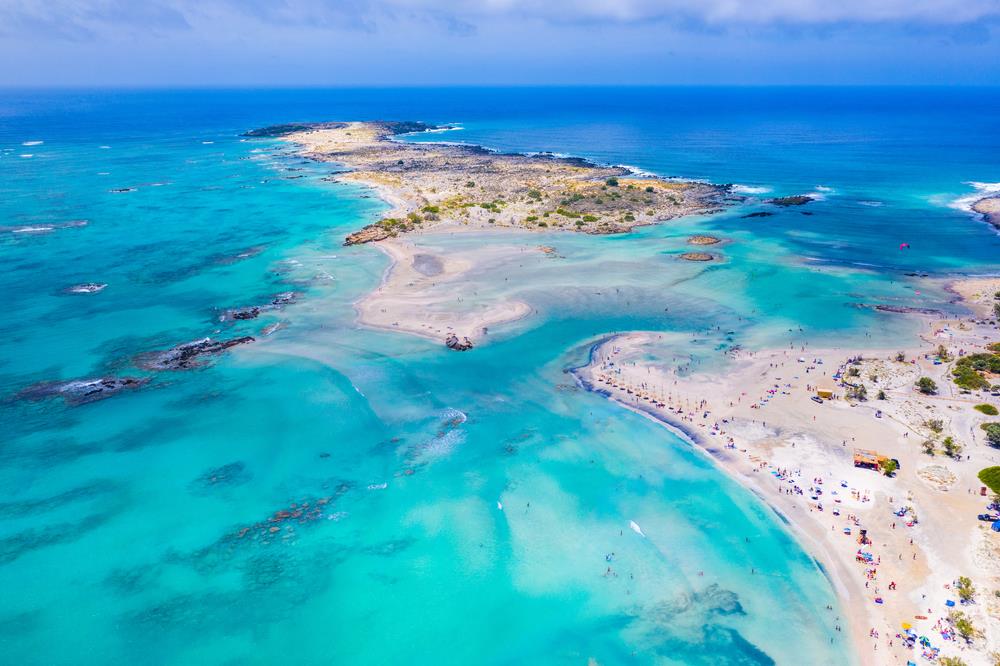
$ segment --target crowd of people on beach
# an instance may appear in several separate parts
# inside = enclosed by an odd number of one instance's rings
[[[744,454],[753,473],[770,473],[776,483],[777,495],[806,508],[810,513],[830,515],[830,531],[840,535],[853,551],[867,602],[877,606],[892,604],[898,588],[897,578],[907,579],[909,568],[918,561],[919,551],[912,538],[900,540],[881,536],[897,529],[897,522],[913,529],[918,523],[912,506],[892,508],[893,498],[888,498],[889,512],[865,510],[866,520],[856,511],[842,510],[848,502],[860,508],[874,505],[872,489],[852,486],[846,479],[835,478],[832,470],[803,478],[804,470],[775,464],[739,441],[739,432],[732,432],[733,418],[717,415],[708,398],[691,395],[691,382],[681,389],[678,370],[653,373],[654,367],[646,366],[647,379],[634,379],[641,368],[616,345],[596,365],[598,380],[613,398],[631,407],[654,414],[675,425],[692,424],[696,433],[706,433],[708,447],[714,437],[724,438],[724,450],[732,454]],[[940,652],[931,637],[939,636],[942,641],[954,640],[954,630],[946,615],[942,615],[919,636],[905,623],[899,631],[888,626],[870,627],[871,650],[903,650],[898,654],[908,661],[918,645],[923,657],[934,660]],[[775,377],[776,373],[790,374],[785,363],[790,362],[805,373],[822,372],[823,359],[789,359],[787,350],[783,356],[768,362],[769,379],[761,384],[767,387],[748,404],[751,409],[764,410],[776,400],[792,395],[794,378]],[[848,358],[834,372],[834,380],[844,377],[855,358]],[[729,404],[731,408],[744,404],[748,392],[741,390]],[[865,523],[873,520],[879,536],[879,550],[871,539],[872,530]],[[750,426],[767,429],[767,420],[750,418]],[[806,384],[806,392],[815,392],[819,382],[814,380]],[[890,559],[884,564],[881,548],[889,548]],[[838,633],[843,629],[838,617],[834,625]],[[933,609],[927,608],[927,617],[933,618]],[[848,447],[848,438],[844,438],[840,446]]]

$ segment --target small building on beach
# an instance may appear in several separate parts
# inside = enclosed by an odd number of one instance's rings
[[[886,456],[879,455],[876,451],[864,449],[855,448],[853,458],[855,467],[861,467],[876,470],[878,470],[881,462],[888,460]]]

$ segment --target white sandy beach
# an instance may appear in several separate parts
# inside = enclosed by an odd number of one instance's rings
[[[978,470],[1000,463],[1000,452],[985,445],[978,424],[991,419],[971,409],[983,396],[963,396],[948,388],[947,364],[934,365],[931,352],[942,342],[952,351],[980,349],[989,331],[963,321],[933,322],[928,337],[934,346],[907,352],[905,362],[895,361],[897,350],[817,349],[802,348],[737,353],[725,365],[725,371],[677,373],[688,361],[682,358],[653,363],[643,359],[650,343],[661,343],[661,334],[642,332],[616,336],[596,349],[592,364],[579,372],[579,377],[621,404],[681,429],[722,467],[788,519],[806,549],[814,554],[831,576],[842,602],[844,630],[849,631],[862,664],[905,663],[921,652],[902,648],[899,636],[905,622],[945,654],[957,654],[968,663],[993,664],[986,655],[1000,644],[1000,602],[992,596],[1000,581],[994,553],[1000,552],[1000,537],[977,519],[989,500],[979,495]],[[940,633],[949,610],[946,600],[959,600],[951,585],[960,576],[969,576],[979,591],[977,603],[960,608],[986,634],[968,647],[961,638],[943,640]],[[865,402],[848,401],[832,377],[848,358],[860,354],[866,359],[858,367],[871,397]],[[921,443],[935,434],[924,424],[937,418],[964,449],[956,458],[923,453]],[[873,450],[899,461],[901,468],[893,479],[853,464],[854,448]],[[919,376],[931,376],[941,389],[938,396],[923,396],[912,386]],[[1000,281],[958,285],[956,292],[996,291]],[[839,397],[820,404],[812,400],[817,388],[832,388]],[[872,544],[858,544],[860,529],[866,529]],[[858,563],[858,551],[871,555],[872,563]],[[885,391],[886,400],[876,400],[877,390]]]
[[[475,250],[462,253],[461,257],[451,256],[404,239],[393,239],[379,242],[375,245],[392,259],[379,287],[356,303],[360,323],[367,326],[410,333],[440,341],[450,334],[476,343],[488,335],[490,328],[516,321],[529,315],[533,309],[526,303],[515,299],[499,300],[480,299],[478,293],[468,287],[468,272],[485,265],[511,263],[526,250],[522,246],[500,243],[485,243]]]

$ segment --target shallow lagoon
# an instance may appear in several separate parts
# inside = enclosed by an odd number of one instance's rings
[[[20,663],[197,662],[383,663],[403,658],[422,662],[657,663],[842,663],[828,581],[771,512],[665,429],[579,390],[565,370],[583,362],[592,341],[609,332],[636,329],[676,331],[681,353],[711,364],[725,345],[864,344],[868,330],[913,335],[913,322],[851,305],[869,302],[948,308],[947,294],[903,275],[908,271],[988,270],[1000,246],[994,233],[933,197],[963,191],[962,179],[995,180],[953,126],[939,127],[947,155],[969,155],[942,175],[918,137],[907,135],[901,153],[872,157],[867,144],[893,112],[859,97],[849,121],[866,132],[846,135],[836,119],[808,104],[788,110],[808,132],[782,140],[781,125],[747,135],[747,115],[715,113],[711,152],[698,140],[684,161],[667,140],[684,108],[622,118],[618,105],[591,108],[587,119],[549,106],[531,122],[498,104],[492,119],[458,91],[438,96],[436,109],[412,96],[408,107],[371,91],[343,91],[340,100],[328,93],[137,93],[109,98],[12,96],[3,105],[0,212],[11,227],[87,219],[89,224],[40,234],[0,232],[3,289],[11,315],[3,323],[0,387],[6,398],[35,381],[133,373],[135,354],[211,335],[259,334],[268,323],[285,327],[196,371],[157,374],[145,389],[79,407],[6,400],[0,407],[6,433],[0,448],[0,586],[0,645]],[[538,314],[492,332],[490,345],[457,355],[430,341],[355,327],[352,303],[378,283],[387,260],[371,247],[340,248],[342,235],[376,216],[382,205],[361,190],[323,182],[329,167],[300,162],[269,143],[239,142],[238,130],[282,120],[349,116],[469,120],[463,137],[503,148],[564,150],[668,173],[761,183],[783,194],[826,183],[834,189],[805,216],[791,209],[767,218],[742,218],[743,209],[607,238],[554,234],[511,235],[506,242],[556,247],[562,259],[531,253],[524,265],[492,267],[469,277],[482,294],[522,297]],[[289,289],[303,293],[298,303],[247,322],[219,322],[224,309],[257,304]],[[727,238],[719,264],[690,264],[675,258],[695,231]],[[824,180],[807,181],[825,147],[808,142],[825,129],[838,136]],[[420,241],[449,251],[477,241],[462,234]],[[65,295],[65,287],[90,280],[109,283],[99,294]],[[919,174],[911,191],[903,189],[895,164],[912,153],[906,169]],[[965,126],[996,146],[973,105]],[[767,152],[782,156],[763,165],[737,157]],[[864,168],[847,168],[841,156],[852,147]],[[945,117],[935,104],[916,127]],[[914,246],[912,255],[895,249],[903,232]],[[19,142],[45,139],[23,159]],[[862,192],[883,207],[856,205]],[[192,113],[193,100],[217,113]]]

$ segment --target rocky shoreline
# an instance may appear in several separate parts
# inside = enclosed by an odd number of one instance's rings
[[[979,214],[996,229],[1000,230],[1000,196],[991,196],[979,200],[972,204],[971,208],[974,212]]]

